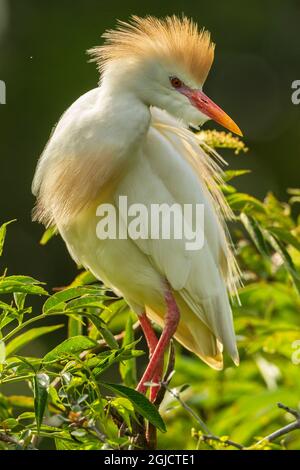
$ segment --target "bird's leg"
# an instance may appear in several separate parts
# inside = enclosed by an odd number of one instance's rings
[[[168,284],[165,293],[165,299],[167,307],[167,312],[165,318],[165,324],[160,338],[156,346],[149,363],[138,385],[137,390],[143,393],[145,393],[146,388],[143,384],[151,381],[161,365],[163,363],[164,353],[169,344],[170,341],[176,331],[180,318],[180,314],[175,300]],[[158,386],[157,389],[156,395],[158,391]]]
[[[149,350],[150,356],[152,356],[154,352],[158,342],[158,340],[155,333],[153,329],[150,321],[144,312],[140,317],[139,315],[139,321],[140,323],[146,339]]]
[[[150,321],[144,312],[139,318],[140,323],[146,339],[149,350],[149,359],[151,360],[155,350],[158,343],[158,340],[155,333],[153,329]],[[162,360],[159,366],[153,377],[153,382],[157,383],[161,380],[163,369],[163,362]],[[150,394],[150,401],[154,401],[156,397],[158,391],[158,387],[151,387]],[[139,391],[146,393],[146,387],[144,386]]]

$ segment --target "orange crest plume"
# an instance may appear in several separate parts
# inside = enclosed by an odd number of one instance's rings
[[[102,35],[106,40],[104,44],[89,50],[88,52],[97,63],[100,71],[104,69],[107,62],[128,57],[135,59],[149,57],[149,58],[156,57],[168,62],[175,62],[181,65],[198,82],[203,84],[209,72],[213,61],[215,44],[211,42],[210,33],[203,29],[199,29],[196,23],[184,16],[179,18],[174,15],[161,19],[150,16],[143,18],[132,16],[130,23],[119,21],[116,29],[107,31]]]

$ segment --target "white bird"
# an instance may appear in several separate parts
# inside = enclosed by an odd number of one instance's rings
[[[147,340],[150,352],[150,362],[137,388],[145,394],[145,382],[161,380],[164,353],[173,335],[185,347],[215,369],[223,368],[223,348],[237,365],[239,360],[228,293],[235,291],[238,280],[238,271],[224,221],[231,214],[219,187],[223,174],[209,151],[205,152],[197,135],[188,129],[190,124],[198,126],[211,118],[241,136],[241,131],[229,117],[203,93],[202,88],[213,61],[214,46],[207,31],[199,29],[193,21],[185,17],[179,18],[173,16],[162,19],[133,17],[129,23],[120,22],[117,28],[104,33],[105,43],[89,51],[101,72],[100,85],[76,100],[60,119],[39,161],[33,183],[33,193],[38,197],[34,217],[47,226],[55,225],[63,238],[73,259],[89,270],[106,285],[123,296],[139,318]],[[120,196],[127,196],[128,205],[139,203],[149,208],[153,204],[204,204],[204,244],[201,250],[186,250],[186,238],[179,239],[145,238],[136,239],[132,236],[102,239],[97,236],[97,208],[102,204],[111,204],[119,212]],[[149,318],[164,328],[158,341],[152,328]],[[154,400],[157,392],[152,387],[150,398]]]

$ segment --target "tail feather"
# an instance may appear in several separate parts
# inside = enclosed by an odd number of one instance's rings
[[[222,370],[223,366],[222,347],[221,343],[217,340],[215,336],[203,322],[193,313],[189,307],[185,306],[184,313],[182,307],[183,301],[180,301],[181,305],[178,304],[181,314],[181,318],[174,338],[187,349],[195,354],[207,364],[211,367],[218,370]],[[146,313],[152,320],[162,327],[164,326],[164,312],[160,311],[155,311],[148,307],[146,307]]]
[[[188,307],[192,310],[191,314],[195,317],[193,320],[194,325],[198,322],[204,323],[217,340],[223,345],[225,350],[232,359],[235,364],[239,365],[239,356],[236,344],[236,340],[231,309],[225,288],[223,294],[204,299],[198,299],[196,301],[186,292],[180,292],[183,298]],[[186,315],[184,307],[183,309],[183,315]]]

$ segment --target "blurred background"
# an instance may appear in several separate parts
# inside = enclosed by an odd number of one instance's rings
[[[97,85],[98,75],[94,64],[89,64],[85,50],[100,43],[103,30],[114,26],[117,18],[125,20],[132,14],[142,15],[151,14],[159,16],[184,13],[211,31],[213,39],[217,44],[215,62],[205,86],[205,92],[232,116],[244,132],[246,144],[250,147],[250,152],[236,161],[233,156],[228,159],[231,166],[250,168],[253,173],[238,182],[240,190],[262,197],[271,189],[284,200],[286,188],[299,186],[300,128],[300,106],[293,105],[291,99],[293,81],[300,78],[300,42],[299,38],[300,0],[253,0],[249,1],[229,0],[225,2],[189,1],[138,1],[62,0],[41,1],[37,0],[0,0],[0,79],[5,81],[7,89],[7,105],[0,105],[0,177],[1,205],[0,216],[1,222],[17,217],[18,223],[11,226],[3,261],[11,273],[27,273],[47,282],[49,286],[62,285],[73,278],[76,268],[58,237],[46,247],[39,246],[38,241],[44,229],[31,221],[31,212],[34,202],[30,187],[37,160],[46,143],[52,128],[66,108],[80,95]]]
[[[233,0],[209,2],[201,0],[144,1],[56,0],[0,0],[0,79],[6,83],[6,104],[0,106],[0,223],[13,219],[19,220],[10,226],[1,265],[1,273],[8,265],[8,274],[26,274],[46,282],[49,289],[69,284],[78,272],[60,238],[55,236],[44,248],[38,244],[44,229],[31,221],[31,211],[35,201],[31,193],[31,184],[37,160],[47,141],[52,128],[66,108],[83,93],[96,86],[99,78],[94,64],[89,64],[85,50],[102,42],[101,35],[105,29],[114,27],[117,18],[127,20],[132,14],[161,16],[184,13],[211,31],[213,40],[217,44],[215,61],[205,86],[205,92],[225,110],[236,121],[243,131],[249,152],[236,158],[231,151],[221,152],[232,168],[248,168],[253,172],[234,182],[239,190],[263,198],[270,189],[281,200],[287,200],[286,188],[299,187],[300,129],[300,106],[292,103],[292,82],[300,79],[300,0]],[[193,404],[205,403],[205,418],[221,404],[223,411],[210,419],[215,430],[221,434],[233,428],[235,418],[243,423],[234,430],[238,440],[254,435],[277,416],[273,405],[279,400],[292,404],[297,386],[300,391],[299,370],[289,361],[290,348],[285,361],[279,362],[281,373],[269,367],[271,373],[277,375],[266,392],[263,373],[266,368],[260,357],[245,361],[239,369],[228,368],[222,373],[216,373],[200,363],[197,359],[182,355],[177,358],[177,383],[191,382],[194,388]],[[183,435],[191,424],[182,417],[173,421],[172,433],[163,444],[168,448],[181,448]],[[277,305],[283,318],[290,315],[292,324],[298,316],[299,304],[289,290]],[[64,337],[62,332],[49,339],[42,339],[26,351],[37,356]],[[246,307],[253,303],[253,310],[263,317],[267,302],[259,286],[255,298],[243,299]],[[276,300],[273,290],[264,288],[264,295]],[[23,389],[23,385],[14,386],[14,393]],[[284,384],[277,390],[276,380]],[[209,122],[205,128],[218,127]],[[255,259],[251,251],[249,257]]]

